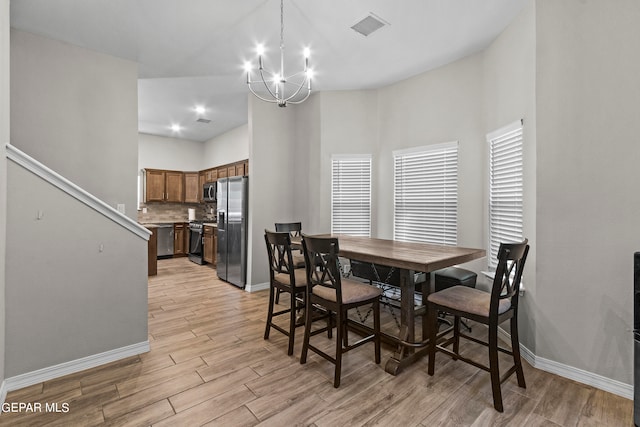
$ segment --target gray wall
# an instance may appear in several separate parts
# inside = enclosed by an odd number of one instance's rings
[[[7,252],[6,265],[7,334],[6,339],[6,376],[10,377],[130,345],[147,341],[147,242],[10,161],[9,168],[7,245],[13,249]],[[41,220],[34,219],[38,209],[45,213]]]
[[[482,109],[484,117],[483,131],[487,133],[500,128],[517,120],[524,119],[523,138],[523,181],[524,189],[523,236],[529,239],[530,249],[523,279],[525,291],[524,297],[520,299],[519,324],[520,341],[530,350],[535,353],[536,299],[536,173],[536,101],[535,97],[536,65],[536,51],[535,2],[528,3],[518,16],[484,53],[483,57],[484,91]],[[482,179],[484,186],[484,206],[488,206],[488,181],[485,174]],[[483,137],[483,160],[488,158],[488,144]],[[483,224],[488,224],[488,209],[482,209]],[[488,228],[484,226],[484,241],[488,242]]]
[[[483,235],[482,200],[485,164],[485,157],[481,111],[482,95],[482,56],[478,54],[379,90],[380,119],[378,169],[379,194],[377,207],[378,217],[378,237],[393,238],[393,150],[458,141],[458,244],[473,247],[484,247]]]
[[[537,120],[537,230],[536,355],[627,383],[633,384],[632,337],[628,331],[633,325],[633,252],[640,249],[640,200],[636,186],[640,179],[640,108],[640,48],[640,4],[637,0],[595,1],[568,0],[564,1],[538,0],[537,5],[537,62],[536,66]]]
[[[200,142],[187,140],[176,138],[171,138],[140,133],[138,135],[138,168],[141,169],[149,168],[154,169],[163,169],[183,171],[198,171],[204,169],[201,165],[204,151],[204,145]]]
[[[9,142],[10,130],[10,117],[9,113],[10,103],[10,66],[9,62],[10,58],[9,0],[0,0],[0,385],[5,377],[5,281],[6,225],[6,218],[7,202],[6,198],[7,184],[7,162],[5,152],[5,144]]]
[[[123,229],[11,162],[8,166],[7,217],[6,245],[12,249],[6,253],[6,317],[5,376],[9,377],[145,341],[147,337],[147,260],[146,241]],[[11,97],[11,143],[111,205],[127,203],[127,215],[135,217],[137,154],[137,71],[135,64],[27,33],[11,31],[11,92],[20,95]],[[41,220],[35,220],[37,211],[45,213]]]
[[[137,64],[21,31],[11,30],[11,77],[12,92],[21,94],[11,98],[11,143],[29,155],[43,162],[51,168],[113,207],[124,202],[128,217],[136,220],[137,144]]]
[[[201,165],[201,170],[226,164],[249,158],[249,146],[248,125],[245,124],[207,141],[203,144],[204,152],[200,159]]]
[[[274,223],[291,216],[296,199],[293,191],[296,177],[294,173],[295,147],[295,110],[289,107],[281,108],[261,101],[250,95],[249,100],[249,120],[248,124],[250,172],[249,177],[248,266],[247,284],[254,285],[268,283],[269,277],[264,234],[264,228],[274,230]]]

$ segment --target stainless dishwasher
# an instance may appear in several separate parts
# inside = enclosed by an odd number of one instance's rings
[[[173,256],[174,252],[174,228],[173,224],[158,224],[157,233],[157,257],[169,256]]]

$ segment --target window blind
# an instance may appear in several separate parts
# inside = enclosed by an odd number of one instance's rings
[[[457,244],[457,180],[458,142],[454,142],[415,149],[398,151],[394,152],[394,240],[453,245]]]
[[[487,137],[490,146],[489,175],[489,268],[494,269],[497,265],[497,254],[501,243],[523,241],[522,225],[523,209],[523,141],[522,122],[519,121],[511,125],[491,133]]]
[[[371,155],[359,155],[357,156],[333,156],[332,161],[331,213],[331,232],[345,234],[370,237],[371,233]]]

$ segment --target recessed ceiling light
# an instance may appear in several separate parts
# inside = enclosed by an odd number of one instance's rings
[[[181,130],[181,126],[178,124],[172,124],[171,126],[171,130],[175,132],[179,132]]]
[[[198,115],[203,115],[206,111],[205,107],[203,106],[197,106],[196,105],[195,110]]]

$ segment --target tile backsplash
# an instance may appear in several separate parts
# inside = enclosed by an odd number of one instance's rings
[[[196,220],[215,221],[216,217],[216,203],[202,203],[198,204],[188,203],[176,203],[150,202],[148,203],[142,203],[138,212],[138,222],[144,223],[161,222],[188,222],[188,208],[195,208]],[[143,213],[143,208],[147,209],[147,213]]]

